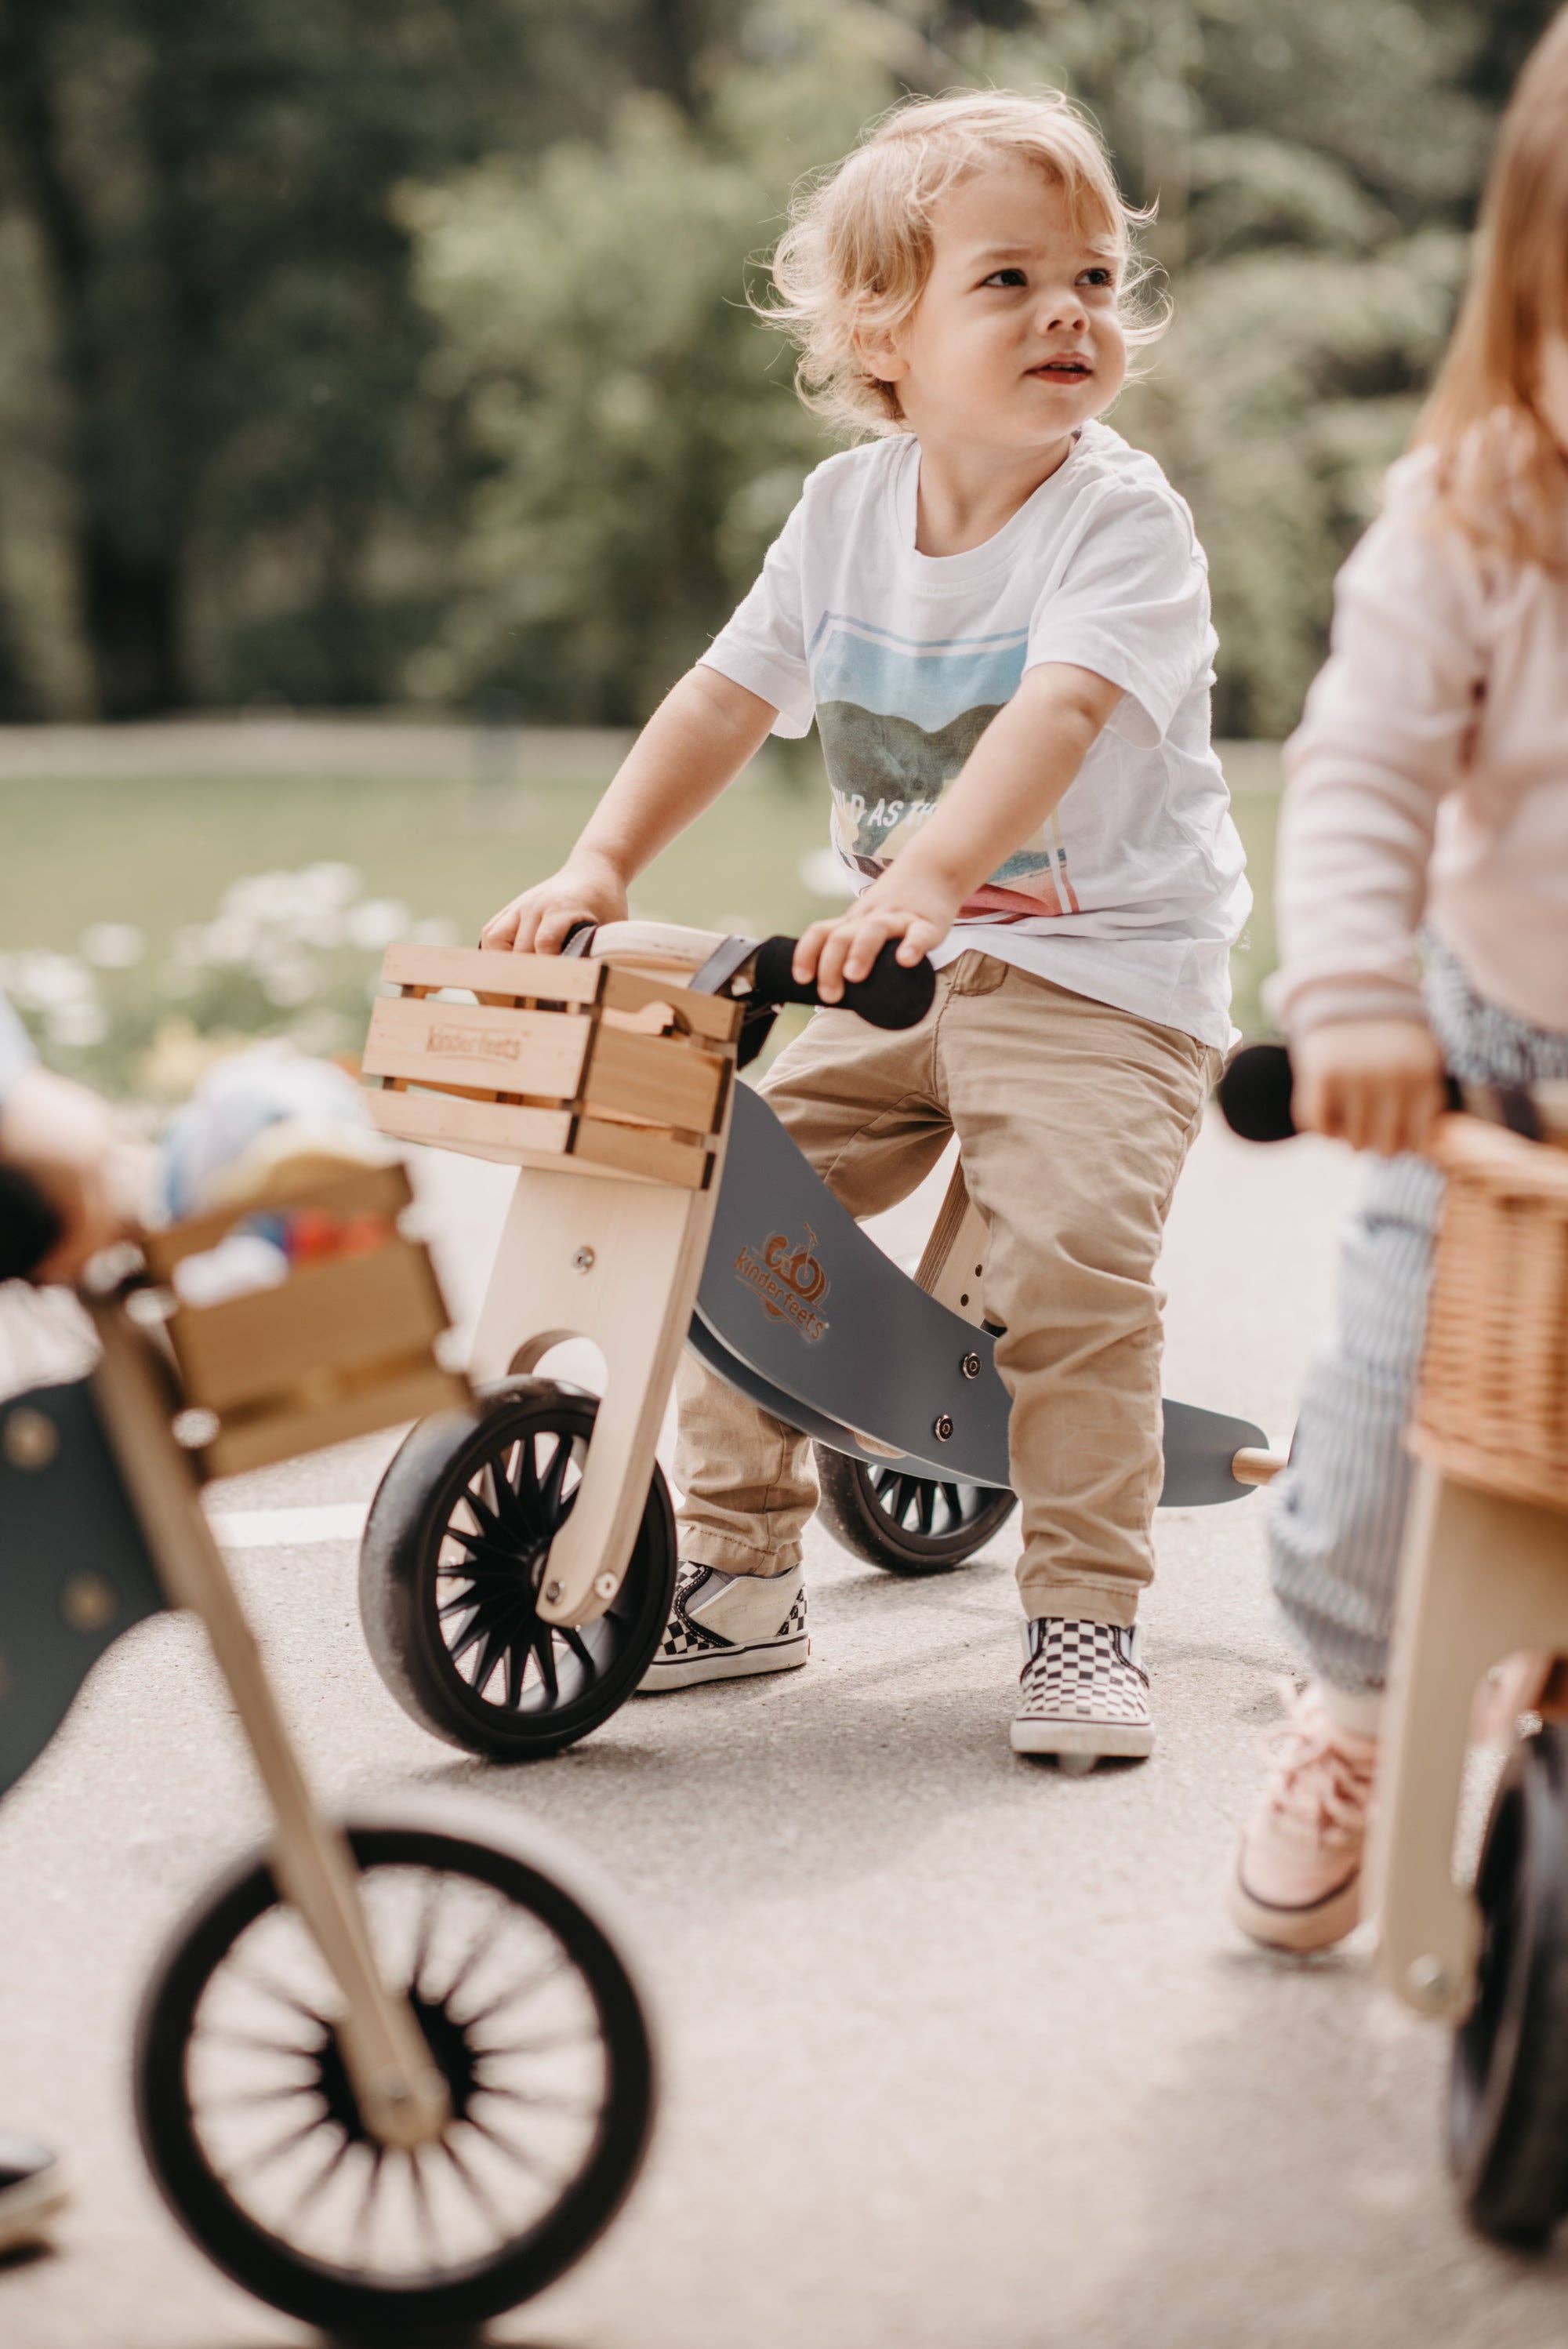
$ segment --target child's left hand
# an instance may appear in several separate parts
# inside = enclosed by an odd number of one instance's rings
[[[820,998],[830,1005],[841,1000],[844,984],[867,978],[882,947],[891,939],[899,939],[896,959],[910,968],[944,940],[959,911],[962,895],[943,882],[912,872],[905,875],[897,864],[882,874],[841,917],[813,923],[798,941],[792,965],[794,979],[802,983],[815,978]]]

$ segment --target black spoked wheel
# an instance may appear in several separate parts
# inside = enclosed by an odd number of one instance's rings
[[[1518,1746],[1500,1784],[1476,1880],[1484,1927],[1475,2003],[1455,2036],[1450,2082],[1449,2132],[1450,2158],[1469,2217],[1486,2234],[1526,2247],[1542,2247],[1568,2209],[1568,1734],[1550,1724]]]
[[[1008,1518],[1016,1503],[1010,1491],[951,1480],[935,1480],[867,1464],[819,1444],[814,1448],[820,1489],[819,1512],[838,1540],[855,1556],[897,1574],[917,1576],[945,1570],[973,1557]]]
[[[594,1918],[550,1872],[521,1852],[441,1826],[378,1822],[349,1828],[376,1957],[388,1986],[407,1997],[449,2093],[450,2116],[440,2138],[412,2152],[384,2147],[365,2126],[342,2049],[340,1993],[302,1920],[280,1901],[266,1858],[250,1858],[204,1898],[176,1933],[147,1992],[137,2038],[135,2091],[143,2147],[164,2196],[193,2240],[232,2277],[270,2305],[335,2333],[375,2341],[449,2340],[538,2292],[582,2253],[619,2206],[643,2158],[654,2106],[653,2054],[642,2005],[622,1957]]]
[[[417,1426],[388,1466],[369,1512],[360,1560],[360,1613],[372,1656],[392,1693],[424,1727],[474,1754],[516,1762],[555,1753],[601,1724],[636,1687],[669,1619],[676,1569],[676,1531],[667,1489],[656,1466],[632,1557],[616,1598],[600,1619],[577,1629],[551,1625],[537,1611],[552,1540],[572,1509],[593,1427],[597,1398],[555,1381],[513,1378],[487,1394],[478,1417],[449,1414]]]

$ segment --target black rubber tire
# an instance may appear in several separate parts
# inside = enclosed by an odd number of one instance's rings
[[[959,1480],[926,1480],[870,1466],[859,1459],[818,1444],[813,1446],[820,1492],[818,1513],[841,1546],[868,1563],[905,1577],[918,1577],[949,1570],[968,1560],[1001,1528],[1016,1505],[1011,1491],[967,1485]],[[904,1514],[914,1514],[917,1523],[908,1526],[879,1495],[879,1480],[886,1480],[892,1495],[905,1488]],[[943,1531],[934,1529],[938,1508],[952,1521]],[[923,1530],[918,1519],[930,1516],[933,1531]]]
[[[320,2261],[267,2230],[235,2199],[210,2160],[192,2111],[187,2059],[205,1985],[244,1930],[279,1901],[266,1853],[251,1854],[200,1898],[166,1946],[144,1996],[136,2036],[133,2081],[137,2119],[145,2156],[167,2203],[190,2236],[222,2270],[263,2302],[338,2337],[378,2343],[449,2342],[537,2294],[575,2261],[612,2220],[636,2176],[649,2138],[656,2100],[651,2034],[637,1990],[614,1942],[582,1902],[537,1863],[478,1837],[427,1826],[348,1823],[348,1841],[360,1868],[415,1865],[490,1885],[554,1933],[591,1996],[607,2065],[600,2121],[584,2165],[534,2224],[488,2259],[469,2261],[439,2280],[391,2287]]]
[[[599,1726],[636,1690],[669,1620],[677,1568],[676,1526],[667,1485],[656,1466],[624,1584],[605,1617],[577,1633],[547,1633],[527,1602],[545,1569],[520,1550],[513,1611],[522,1609],[511,1646],[536,1653],[542,1636],[559,1664],[593,1676],[573,1694],[548,1703],[496,1702],[477,1692],[455,1661],[443,1632],[439,1580],[451,1581],[451,1568],[439,1564],[444,1533],[470,1478],[523,1437],[555,1434],[590,1440],[598,1398],[557,1381],[514,1377],[483,1393],[479,1414],[444,1414],[416,1426],[390,1462],[371,1505],[361,1548],[359,1579],[361,1619],[370,1653],[386,1685],[410,1715],[434,1734],[472,1754],[505,1763],[534,1760],[557,1753]]]
[[[1568,2209],[1568,1732],[1550,1724],[1517,1746],[1499,1785],[1476,1878],[1484,1931],[1474,2005],[1455,2033],[1449,2099],[1449,2152],[1467,2215],[1480,2232],[1522,2248],[1542,2249]]]

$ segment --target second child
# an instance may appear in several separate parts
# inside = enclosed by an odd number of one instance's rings
[[[1280,843],[1280,1009],[1296,1062],[1295,1123],[1378,1154],[1343,1248],[1338,1330],[1313,1370],[1288,1466],[1270,1493],[1274,1590],[1313,1672],[1292,1700],[1239,1855],[1231,1903],[1243,1930],[1264,1945],[1305,1952],[1336,1943],[1357,1925],[1397,1577],[1413,1468],[1402,1442],[1413,1402],[1442,1179],[1419,1154],[1443,1102],[1443,1069],[1470,1083],[1520,1086],[1568,1077],[1568,10],[1563,11],[1528,64],[1499,138],[1467,299],[1413,451],[1391,471],[1385,508],[1340,575],[1331,655],[1290,746]]]

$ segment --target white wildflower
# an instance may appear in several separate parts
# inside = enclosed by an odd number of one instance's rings
[[[412,918],[408,906],[401,901],[388,898],[368,898],[346,909],[344,926],[350,944],[365,951],[378,951],[407,936]]]
[[[346,907],[359,895],[363,887],[363,876],[352,864],[338,861],[315,864],[291,876],[301,897],[314,905]]]
[[[276,960],[260,968],[257,973],[263,992],[269,1002],[281,1009],[292,1009],[307,1004],[317,990],[317,974],[314,966],[306,961]]]
[[[227,896],[218,917],[201,931],[199,961],[206,966],[219,968],[241,968],[255,956],[260,940],[257,924],[246,912],[230,907]]]
[[[285,871],[273,870],[243,877],[229,885],[219,901],[219,921],[232,917],[253,925],[287,922],[300,901],[299,876]]]
[[[20,1008],[46,1013],[65,1005],[96,1000],[95,984],[89,969],[76,957],[47,949],[25,950],[11,957],[8,975],[8,988]]]
[[[306,904],[297,910],[288,925],[288,936],[316,951],[329,952],[342,946],[345,940],[346,926],[342,911],[334,905]]]
[[[88,1050],[103,1042],[108,1032],[108,1020],[102,1006],[92,997],[52,1004],[45,1014],[45,1037],[48,1045],[69,1050]]]
[[[80,952],[88,963],[104,969],[121,970],[133,968],[142,960],[146,951],[146,935],[137,926],[129,923],[109,921],[91,925],[83,933],[79,942]]]

